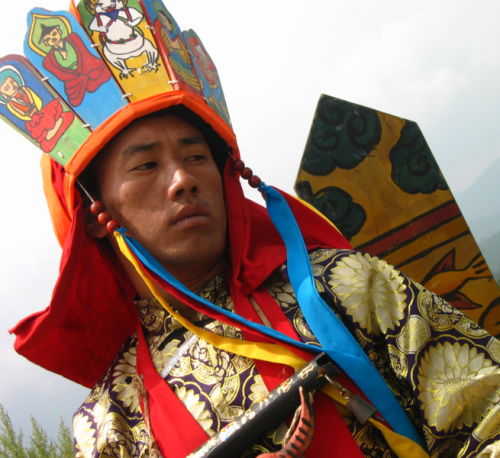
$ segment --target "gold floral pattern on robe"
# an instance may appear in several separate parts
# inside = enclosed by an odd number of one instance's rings
[[[424,354],[419,370],[419,389],[421,393],[419,397],[423,404],[425,419],[438,431],[448,432],[478,423],[498,404],[500,388],[500,368],[493,365],[491,361],[468,344],[451,343],[447,341],[430,347]]]
[[[370,255],[354,252],[340,259],[337,264],[331,271],[329,283],[332,292],[342,301],[341,305],[353,319],[357,323],[369,333],[377,335],[381,332],[385,334],[389,328],[393,330],[405,316],[404,312],[407,306],[404,280],[397,270],[386,262]]]
[[[210,417],[209,413],[206,409],[205,403],[200,400],[200,394],[196,394],[194,390],[189,390],[183,386],[180,388],[176,388],[175,391],[176,394],[179,399],[192,415],[204,430],[213,434],[211,427],[213,422],[209,417]]]
[[[365,351],[427,443],[431,457],[500,457],[500,343],[450,305],[382,260],[359,252],[328,249],[309,253],[318,291]],[[243,410],[266,394],[267,390],[253,361],[220,350],[197,339],[179,359],[165,379],[207,434],[212,435]],[[137,338],[134,334],[124,345],[116,360],[96,385],[74,418],[77,458],[149,457],[149,438],[131,381],[134,374]],[[136,302],[140,319],[148,333],[146,338],[155,367],[160,373],[190,336],[189,332],[172,334],[181,327],[155,300]],[[266,289],[279,305],[303,342],[318,344],[303,316],[287,277],[286,266],[282,266],[265,282]],[[365,457],[396,458],[378,430],[371,425],[361,425],[346,407],[336,405]],[[232,310],[232,302],[224,275],[219,275],[204,285],[199,294],[216,305]],[[244,455],[249,458],[264,452],[278,449],[287,427],[282,425]],[[240,330],[214,320],[204,328],[227,337],[243,339]]]
[[[74,416],[73,423],[73,431],[76,447],[76,458],[82,458],[92,456],[93,451],[96,441],[95,434],[95,430],[92,428],[93,424],[88,415],[84,415],[83,413],[78,413]]]
[[[120,357],[114,371],[113,370],[112,390],[117,393],[117,400],[121,401],[125,407],[127,407],[134,413],[139,411],[140,407],[139,400],[139,396],[137,391],[130,382],[130,380],[136,373],[136,369],[137,347],[132,347],[127,351],[123,352],[121,358]]]

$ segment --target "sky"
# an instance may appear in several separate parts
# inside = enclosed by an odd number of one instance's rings
[[[473,2],[454,0],[403,2],[396,0],[352,0],[348,2],[315,0],[307,3],[294,0],[256,0],[247,3],[223,0],[166,1],[166,6],[183,29],[195,29],[217,66],[243,159],[266,182],[291,193],[319,95],[323,93],[415,121],[419,124],[453,192],[463,192],[499,157],[497,120],[500,116],[500,29],[498,25],[500,2],[493,0]],[[61,250],[56,242],[43,195],[39,164],[40,151],[0,120],[1,156],[3,165],[0,169],[0,211],[2,215],[0,230],[0,361],[3,371],[0,381],[0,399],[16,426],[30,433],[29,416],[33,415],[54,438],[60,416],[69,422],[73,412],[83,401],[89,391],[35,366],[16,354],[13,349],[14,338],[6,332],[22,318],[47,306],[56,280]],[[27,13],[33,6],[56,10],[67,8],[68,0],[24,0],[2,17],[0,32],[0,56],[22,53]],[[259,199],[257,192],[249,190],[250,198]]]

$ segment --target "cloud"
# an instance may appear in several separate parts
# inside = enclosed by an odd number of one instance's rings
[[[56,438],[60,417],[70,426],[73,412],[81,405],[88,394],[89,390],[66,380],[35,365],[14,353],[11,344],[0,343],[0,364],[6,369],[0,379],[0,402],[6,409],[16,429],[21,427],[27,438],[31,432],[30,415],[36,418],[37,420],[48,433],[50,437]]]

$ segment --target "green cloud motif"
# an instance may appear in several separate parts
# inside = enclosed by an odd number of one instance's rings
[[[360,204],[354,202],[351,195],[342,189],[333,186],[324,188],[315,194],[312,191],[311,184],[307,181],[301,181],[296,183],[295,189],[299,197],[312,205],[330,220],[349,241],[354,235],[358,234],[366,220],[366,212]]]
[[[333,172],[336,167],[344,169],[353,169],[366,158],[380,141],[381,135],[381,126],[377,111],[328,96],[322,95],[318,104],[310,134],[305,149],[303,162],[301,166],[308,173],[317,176],[326,176]]]
[[[391,151],[389,156],[392,166],[392,179],[402,190],[410,194],[415,194],[419,193],[430,194],[439,189],[444,190],[449,190],[448,186],[430,149],[427,144],[423,135],[417,124],[411,121],[406,121],[398,141]]]

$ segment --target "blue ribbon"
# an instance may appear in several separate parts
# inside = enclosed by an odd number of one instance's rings
[[[288,275],[292,286],[304,316],[313,333],[321,344],[322,348],[308,345],[294,340],[278,331],[248,320],[236,314],[223,309],[196,295],[174,277],[134,239],[125,235],[126,228],[119,229],[130,248],[141,262],[149,269],[181,292],[213,310],[266,335],[308,351],[320,352],[325,351],[351,378],[361,389],[395,431],[419,444],[423,449],[427,449],[424,442],[380,374],[351,334],[317,292],[307,250],[301,233],[291,209],[281,194],[273,188],[261,183],[259,190],[265,193],[268,212],[272,221],[280,234],[286,246]]]
[[[378,371],[352,335],[318,293],[316,289],[309,257],[303,238],[292,211],[281,194],[271,187],[261,183],[258,191],[264,191],[268,212],[276,228],[280,234],[286,246],[288,275],[296,297],[307,323],[327,354],[343,369],[360,388],[391,426],[395,432],[412,440],[420,445],[426,450],[426,446],[424,442],[390,389]]]
[[[317,346],[309,345],[294,340],[278,331],[260,324],[252,322],[237,314],[226,310],[215,305],[194,293],[174,277],[138,242],[131,237],[125,235],[126,228],[121,228],[117,230],[121,233],[131,250],[144,266],[181,292],[189,296],[193,299],[221,314],[238,322],[248,326],[262,333],[310,352],[314,352],[321,353],[323,350]]]

